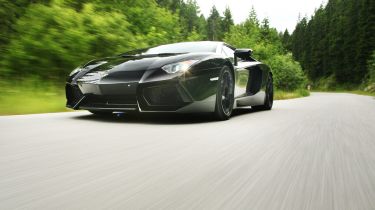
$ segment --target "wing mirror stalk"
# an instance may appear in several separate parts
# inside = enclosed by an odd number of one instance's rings
[[[238,64],[238,58],[243,59],[241,60],[252,61],[255,60],[251,57],[253,53],[253,50],[251,49],[236,49],[234,53],[234,63],[236,67]]]

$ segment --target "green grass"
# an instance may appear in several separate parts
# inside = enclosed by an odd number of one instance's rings
[[[361,84],[362,85],[354,84],[339,84],[335,79],[333,76],[327,78],[323,78],[316,82],[316,83],[313,88],[314,93],[315,92],[323,92],[344,93],[349,93],[361,95],[371,96],[375,96],[375,83]]]
[[[305,97],[310,96],[310,92],[307,90],[303,89],[299,89],[295,91],[288,91],[276,90],[275,93],[275,100],[283,100],[297,98]]]
[[[361,90],[345,90],[339,89],[341,90],[315,90],[312,92],[319,92],[336,93],[348,93],[360,95],[371,96],[375,96],[375,92],[369,92]]]
[[[54,85],[47,84],[43,84],[43,87],[32,82],[26,82],[16,83],[12,86],[4,83],[0,84],[0,115],[13,115],[26,114],[45,113],[60,112],[69,111],[65,106],[64,86],[58,87]]]
[[[375,92],[368,92],[361,90],[356,90],[354,91],[347,91],[350,93],[361,95],[371,96],[375,96]]]

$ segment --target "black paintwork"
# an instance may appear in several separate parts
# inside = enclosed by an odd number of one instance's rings
[[[152,112],[214,112],[220,72],[225,65],[231,68],[235,81],[234,101],[233,108],[244,106],[255,106],[264,104],[266,85],[271,71],[269,67],[253,59],[235,59],[226,55],[222,49],[224,47],[235,49],[224,43],[211,41],[209,45],[216,44],[217,48],[215,52],[178,53],[149,55],[145,54],[125,54],[92,61],[81,67],[81,71],[70,76],[67,80],[66,90],[67,100],[67,107],[95,111],[129,111]],[[165,65],[190,60],[198,61],[192,65],[188,71],[170,74],[161,69]],[[200,42],[199,44],[207,44],[207,42]],[[237,65],[233,64],[235,60]]]

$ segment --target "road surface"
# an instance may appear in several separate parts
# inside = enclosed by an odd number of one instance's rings
[[[284,101],[276,101],[274,111],[255,112],[241,109],[230,121],[220,122],[207,121],[204,116],[166,116],[162,119],[154,116],[101,118],[95,117],[85,112],[0,117],[0,209],[189,209],[320,209],[375,209],[375,101],[372,97],[344,94],[313,93],[311,97]]]

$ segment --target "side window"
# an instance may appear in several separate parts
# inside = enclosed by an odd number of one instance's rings
[[[222,54],[227,57],[231,59],[230,60],[232,61],[233,64],[234,60],[234,50],[233,50],[230,48],[226,46],[223,46],[222,50]]]
[[[227,46],[223,46],[222,51],[223,49],[223,54],[228,57],[233,58],[234,58],[234,51],[228,47]]]

